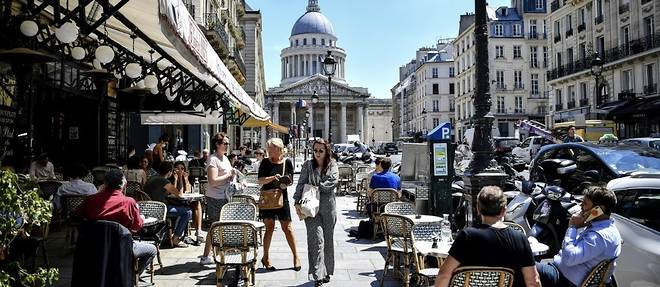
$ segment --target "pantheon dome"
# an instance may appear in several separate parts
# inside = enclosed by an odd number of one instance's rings
[[[309,11],[300,17],[296,22],[293,27],[291,32],[291,36],[303,34],[326,34],[330,35],[335,36],[334,30],[332,24],[324,15],[319,12],[313,11]]]

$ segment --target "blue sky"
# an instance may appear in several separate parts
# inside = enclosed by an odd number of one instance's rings
[[[459,15],[474,11],[474,1],[469,0],[319,0],[320,11],[332,22],[338,38],[338,45],[347,51],[346,79],[350,85],[368,88],[372,96],[378,98],[391,98],[390,90],[398,81],[398,67],[411,60],[417,48],[425,46],[432,46],[439,38],[451,38],[457,36]],[[263,19],[263,47],[267,87],[278,86],[280,81],[280,50],[288,45],[291,29],[296,20],[306,11],[307,0],[246,0],[253,9],[261,11]],[[510,0],[492,0],[488,2],[492,6],[505,6],[510,4]]]

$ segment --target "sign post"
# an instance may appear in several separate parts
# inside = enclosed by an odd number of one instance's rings
[[[429,184],[431,197],[430,208],[432,213],[439,216],[443,214],[452,214],[452,202],[451,185],[455,174],[454,167],[454,158],[455,144],[451,142],[451,134],[452,128],[451,123],[446,122],[439,125],[427,134],[427,138],[430,154],[430,180]]]

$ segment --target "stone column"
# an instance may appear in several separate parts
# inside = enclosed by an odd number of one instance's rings
[[[363,107],[362,103],[358,103],[357,106],[357,116],[356,120],[357,124],[357,128],[360,133],[359,135],[362,142],[365,142],[364,133],[364,126],[363,122],[364,116],[363,111]]]
[[[273,107],[272,118],[272,122],[276,124],[279,124],[279,102],[275,101],[273,101]]]
[[[363,124],[363,128],[362,133],[363,131],[363,136],[365,143],[365,144],[369,145],[372,144],[368,141],[369,137],[369,128],[370,130],[369,120],[368,105],[365,104],[363,108],[363,116],[362,120]]]
[[[267,137],[267,131],[266,127],[261,127],[261,146],[262,149],[266,147]]]
[[[330,122],[329,121],[330,108],[328,104],[326,103],[324,103],[325,108],[324,113],[324,120],[325,124],[324,129],[324,133],[322,136],[322,138],[324,138],[328,140],[331,140],[327,138],[328,136]]]
[[[347,138],[346,123],[346,102],[341,102],[340,121],[340,142],[342,143],[346,142]]]
[[[290,104],[290,109],[291,107],[290,114],[290,125],[292,125],[297,124],[296,117],[296,101],[291,101]]]
[[[308,119],[308,124],[309,128],[311,131],[309,135],[312,136],[313,136],[314,128],[314,106],[315,105],[311,104],[308,106],[308,110],[310,115]],[[308,137],[309,139],[309,136]]]

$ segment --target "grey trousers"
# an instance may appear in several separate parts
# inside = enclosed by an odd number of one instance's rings
[[[307,234],[308,253],[309,265],[309,279],[314,281],[323,279],[327,275],[334,275],[334,246],[333,235],[337,217],[334,205],[330,208],[321,204],[319,212],[314,218],[309,218],[305,219]]]
[[[134,257],[138,259],[138,276],[143,272],[157,254],[157,250],[154,244],[142,242],[134,241],[133,244],[133,253]]]

